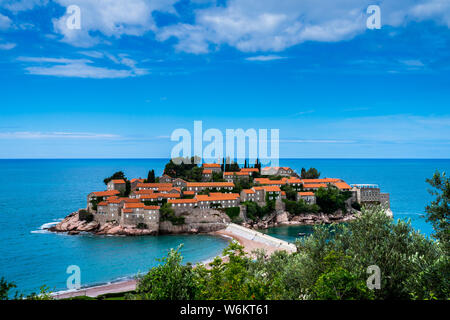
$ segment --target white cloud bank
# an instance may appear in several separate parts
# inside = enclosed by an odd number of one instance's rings
[[[111,38],[119,38],[124,35],[142,36],[148,32],[153,32],[158,40],[163,41],[173,38],[178,40],[175,46],[177,50],[197,54],[209,53],[215,46],[228,45],[244,52],[280,52],[287,48],[306,41],[334,42],[350,39],[366,31],[367,7],[374,4],[374,0],[347,0],[343,1],[323,0],[228,0],[225,5],[217,6],[216,1],[196,0],[191,2],[203,5],[193,11],[194,23],[178,23],[159,28],[153,18],[155,12],[171,13],[175,16],[179,14],[174,7],[178,0],[53,0],[62,6],[77,5],[81,10],[81,30],[69,30],[66,25],[68,14],[53,20],[54,30],[62,36],[62,40],[75,46],[88,47]],[[411,21],[433,20],[438,24],[450,27],[450,0],[385,0],[375,2],[380,5],[382,25],[401,26]],[[0,0],[0,5],[11,11],[28,10],[37,5],[46,5],[48,1],[40,0],[24,0],[18,1]]]

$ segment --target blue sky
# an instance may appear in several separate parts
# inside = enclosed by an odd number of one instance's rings
[[[450,1],[436,0],[359,1],[306,0],[302,1],[246,0],[235,1],[117,0],[91,1],[64,0],[46,1],[33,0],[11,1],[0,0],[0,158],[123,158],[168,157],[174,144],[169,138],[174,129],[181,128],[193,130],[193,120],[202,120],[204,129],[271,128],[280,129],[280,157],[308,158],[450,158]],[[382,29],[368,30],[366,8],[372,4],[380,5]],[[66,27],[68,5],[78,5],[81,10],[81,30],[71,30]]]

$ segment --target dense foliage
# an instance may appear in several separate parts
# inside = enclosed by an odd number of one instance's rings
[[[449,253],[449,248],[448,246],[450,238],[450,224],[449,220],[450,214],[450,180],[445,173],[441,174],[437,171],[432,178],[426,181],[434,188],[429,192],[436,197],[426,208],[428,214],[427,221],[431,222],[435,231],[434,237],[446,245],[445,249],[447,254]]]
[[[302,168],[301,171],[301,178],[304,179],[318,179],[320,176],[320,172],[315,168],[311,168],[307,170],[304,168]]]
[[[201,265],[194,267],[190,265],[183,266],[179,251],[171,251],[163,264],[151,269],[149,273],[140,280],[137,294],[129,297],[136,299],[330,299],[448,299],[448,276],[442,263],[443,253],[441,246],[413,230],[409,223],[401,221],[394,222],[391,218],[387,217],[381,208],[363,209],[362,216],[352,223],[337,225],[332,228],[316,225],[315,232],[310,236],[297,242],[298,253],[277,252],[268,257],[263,251],[256,251],[254,256],[245,253],[240,245],[233,242],[223,252],[223,258],[218,257],[207,267]],[[381,288],[372,290],[367,287],[367,266],[376,265],[381,269]]]
[[[336,212],[338,210],[342,210],[345,214],[346,210],[346,206],[345,202],[351,197],[351,193],[347,192],[342,192],[337,188],[333,186],[330,186],[326,188],[320,188],[315,192],[316,200],[317,205],[321,208],[322,212],[329,214]]]
[[[291,214],[296,215],[308,213],[316,213],[320,212],[320,207],[316,204],[310,204],[306,203],[302,198],[298,201],[284,200],[286,211],[290,213]]]

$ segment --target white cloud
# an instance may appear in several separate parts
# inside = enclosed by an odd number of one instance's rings
[[[158,34],[158,39],[162,41],[174,37],[178,39],[177,49],[195,54],[209,52],[208,47],[226,44],[245,52],[252,52],[265,51],[279,52],[294,45],[307,41],[315,41],[330,42],[350,39],[366,31],[367,8],[374,1],[366,0],[349,0],[345,1],[325,0],[288,0],[284,1],[274,0],[228,0],[225,7],[211,7],[195,11],[195,24],[178,24],[165,27]],[[380,3],[382,25],[400,26],[410,21],[420,21],[430,19],[450,27],[450,0],[399,0]]]
[[[0,139],[61,139],[111,139],[120,138],[120,136],[112,134],[91,133],[73,132],[36,132],[22,131],[20,132],[0,132]]]
[[[92,32],[98,31],[105,36],[118,38],[124,35],[128,35],[141,36],[147,32],[156,30],[156,26],[152,16],[153,11],[175,12],[173,5],[177,0],[154,0],[150,1],[142,0],[104,0],[100,1],[84,0],[55,0],[62,6],[67,7],[74,4],[80,7],[81,11],[81,29],[68,29],[66,24],[68,16],[67,14],[53,21],[54,28],[56,32],[63,35],[62,41],[81,47],[89,47],[99,43],[101,39],[92,35]]]
[[[246,60],[251,61],[270,61],[275,60],[286,59],[286,57],[275,55],[258,55],[260,56],[247,57]]]
[[[0,30],[5,30],[11,27],[12,22],[10,18],[4,15],[0,14]]]
[[[0,43],[0,50],[10,50],[16,47],[16,44],[14,43]]]
[[[0,5],[6,9],[16,13],[17,12],[33,9],[36,6],[40,6],[47,5],[49,1],[47,0],[0,0]]]
[[[81,8],[81,30],[71,30],[66,27],[67,14],[53,20],[54,31],[62,36],[62,41],[81,47],[89,47],[101,42],[107,43],[108,38],[119,38],[125,35],[142,36],[148,32],[154,32],[157,40],[164,41],[173,37],[179,40],[175,46],[176,50],[199,54],[204,54],[223,45],[228,45],[244,52],[280,52],[289,47],[308,41],[332,42],[350,39],[366,31],[367,7],[374,4],[374,0],[347,0],[343,1],[327,0],[228,0],[218,7],[216,1],[204,0],[191,1],[202,5],[193,11],[193,23],[178,23],[158,28],[153,18],[153,13],[157,11],[179,15],[173,6],[179,0],[53,0],[64,7],[75,4]],[[439,24],[450,27],[450,0],[395,0],[397,1],[380,1],[382,25],[402,26],[411,21],[432,20]],[[18,1],[0,0],[1,6],[14,12],[31,9],[35,6],[48,4],[47,0],[24,0]]]
[[[18,60],[23,62],[39,64],[38,65],[26,66],[25,69],[29,74],[38,75],[65,77],[92,78],[98,79],[113,78],[122,78],[138,76],[149,74],[146,69],[137,68],[135,61],[122,55],[118,59],[111,55],[115,60],[114,62],[127,68],[115,69],[111,68],[94,66],[93,61],[86,59],[46,58],[48,57],[19,57]]]

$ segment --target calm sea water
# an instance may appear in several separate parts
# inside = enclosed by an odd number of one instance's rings
[[[104,189],[103,178],[121,169],[129,177],[146,177],[148,170],[154,168],[159,176],[167,160],[162,159],[116,160],[0,160],[0,276],[17,283],[19,291],[27,293],[38,290],[41,285],[45,284],[55,291],[65,289],[67,276],[66,270],[69,265],[78,265],[81,269],[82,286],[112,281],[146,271],[159,262],[154,259],[164,257],[169,249],[184,243],[182,252],[186,262],[198,262],[219,254],[228,243],[224,239],[203,235],[194,236],[120,237],[72,236],[42,232],[41,227],[47,223],[57,221],[76,209],[85,207],[87,194],[92,191]],[[289,166],[298,171],[303,167],[317,167],[324,177],[340,177],[351,183],[375,183],[391,194],[391,206],[396,218],[411,219],[413,226],[428,235],[433,231],[423,218],[424,208],[431,198],[427,191],[426,177],[431,177],[435,169],[450,171],[450,160],[379,160],[288,159],[280,161],[282,165]],[[309,228],[284,227],[267,231],[272,235],[292,241],[299,232],[309,232]]]

